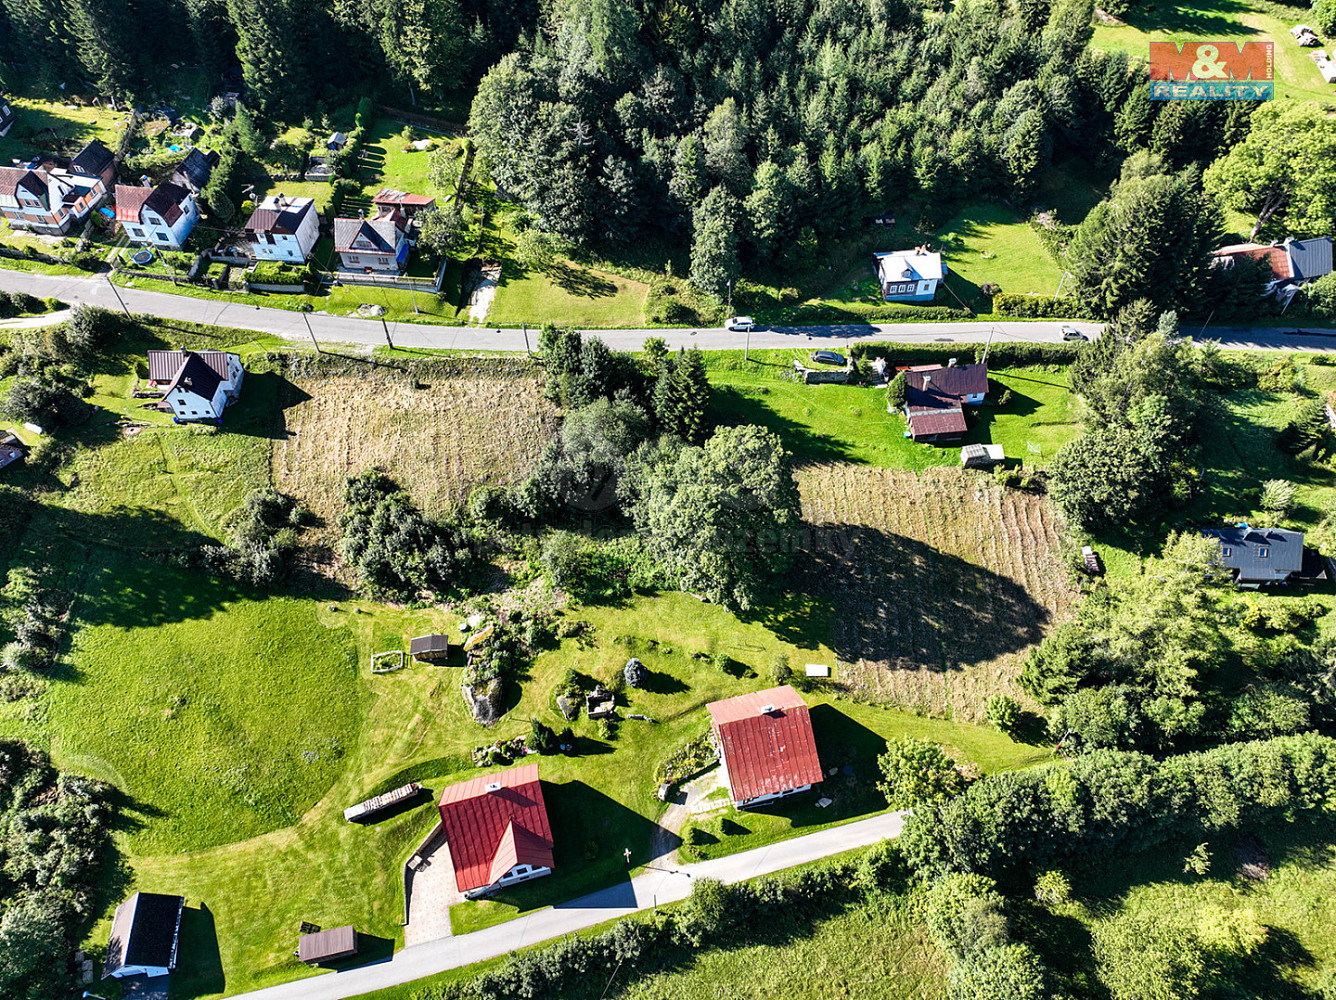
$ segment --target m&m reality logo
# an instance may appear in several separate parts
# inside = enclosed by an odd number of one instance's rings
[[[1151,100],[1270,100],[1274,95],[1273,42],[1252,42],[1240,43],[1214,41],[1184,43],[1150,42]]]

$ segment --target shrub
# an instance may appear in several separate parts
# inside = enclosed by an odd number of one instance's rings
[[[958,962],[984,949],[999,947],[1007,943],[1008,935],[1003,898],[992,881],[978,875],[966,873],[953,873],[940,878],[929,891],[924,915],[927,928],[939,945]]]
[[[1336,35],[1336,0],[1314,0],[1310,16],[1317,28],[1323,35],[1330,36]]]
[[[887,402],[888,408],[898,411],[905,405],[907,397],[907,377],[905,371],[899,371],[889,382],[887,388]]]
[[[787,684],[793,679],[794,673],[790,665],[788,654],[780,653],[774,657],[771,675],[776,686]]]
[[[949,976],[948,1000],[1044,1000],[1048,997],[1046,971],[1038,956],[1026,944],[1010,944],[1003,946],[984,949],[954,967]]]
[[[1292,505],[1295,497],[1295,484],[1285,480],[1275,479],[1264,482],[1260,493],[1259,506],[1263,510],[1282,515],[1287,512]]]
[[[531,731],[528,746],[543,755],[554,753],[558,749],[557,738],[555,731],[537,719],[533,719],[531,723]]]
[[[1314,399],[1304,403],[1297,415],[1282,428],[1277,437],[1277,448],[1288,454],[1297,455],[1310,448],[1316,448],[1326,443],[1329,427],[1324,402],[1320,399]]]
[[[648,681],[649,673],[642,661],[632,656],[624,666],[623,676],[626,686],[633,688],[643,688]]]
[[[1038,902],[1048,906],[1061,905],[1069,900],[1071,888],[1068,878],[1061,871],[1049,869],[1040,873],[1035,880],[1034,897]]]
[[[985,707],[985,719],[1001,732],[1008,734],[1013,732],[1020,718],[1021,708],[1018,702],[1012,697],[1002,694],[996,694],[989,697]]]
[[[1286,357],[1273,363],[1266,371],[1259,374],[1257,381],[1257,388],[1263,392],[1277,393],[1294,391],[1300,383],[1300,374],[1293,360]]]
[[[964,780],[953,759],[948,756],[939,744],[911,737],[889,741],[886,751],[877,760],[883,779],[878,785],[892,808],[909,808],[920,804],[942,802],[959,793],[964,787]]]
[[[1055,299],[1048,296],[1001,292],[992,296],[993,311],[998,314],[1019,318],[1097,319],[1082,302],[1074,297],[1063,297]]]

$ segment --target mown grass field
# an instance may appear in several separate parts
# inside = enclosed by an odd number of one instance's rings
[[[0,139],[0,161],[7,165],[11,159],[58,147],[72,155],[91,139],[98,139],[113,150],[118,146],[126,115],[103,107],[83,106],[35,96],[20,96],[9,94],[9,100],[18,115],[8,135]]]
[[[283,430],[273,444],[272,463],[275,485],[301,498],[328,522],[334,520],[341,507],[344,476],[375,466],[391,471],[425,509],[439,514],[465,501],[470,488],[483,482],[507,484],[521,480],[535,464],[555,419],[555,410],[543,397],[538,370],[516,360],[526,371],[513,377],[478,375],[427,375],[418,380],[400,368],[365,367],[332,376],[295,377],[286,387],[282,405]]]
[[[827,604],[826,639],[847,666],[841,680],[864,697],[953,718],[979,720],[989,694],[1004,693],[1026,700],[1014,683],[1025,653],[1065,616],[1075,597],[1062,554],[1062,524],[1045,497],[1001,488],[988,475],[946,468],[914,472],[834,464],[804,467],[799,473],[804,519],[812,528],[812,553],[797,570],[794,589]]]
[[[1336,88],[1323,80],[1309,54],[1312,50],[1300,48],[1289,33],[1289,28],[1298,23],[1312,23],[1308,4],[1249,3],[1245,0],[1151,0],[1143,9],[1129,14],[1122,25],[1097,22],[1092,45],[1097,48],[1147,56],[1149,41],[1273,41],[1276,97],[1330,103],[1336,100]]]

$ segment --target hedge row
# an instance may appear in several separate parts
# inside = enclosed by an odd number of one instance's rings
[[[992,297],[994,314],[1018,318],[1048,318],[1092,320],[1096,318],[1090,312],[1078,299],[1069,296],[1058,298],[1030,294],[999,292]]]
[[[939,805],[919,809],[906,821],[900,843],[906,859],[918,873],[969,872],[995,878],[1029,867],[1043,867],[1062,857],[1115,850],[1144,851],[1180,836],[1204,836],[1218,830],[1328,815],[1336,811],[1336,740],[1314,734],[1223,746],[1199,753],[1174,756],[1161,761],[1139,753],[1104,751],[1088,754],[1067,765],[1059,763],[985,778],[957,797]]]
[[[956,358],[961,365],[978,362],[984,355],[985,345],[968,343],[919,345],[879,342],[859,342],[850,347],[853,357],[861,359],[884,358],[895,363],[927,364],[935,362],[944,364],[951,358]],[[996,368],[1071,364],[1075,360],[1083,344],[1077,343],[1056,343],[994,342],[988,352],[989,365]]]
[[[899,304],[879,304],[853,302],[849,303],[810,303],[801,305],[785,311],[786,322],[796,325],[854,322],[871,323],[892,323],[897,322],[958,320],[971,318],[974,314],[967,309],[944,306],[918,306]]]
[[[904,868],[891,844],[871,848],[859,860],[830,862],[729,887],[709,879],[696,879],[690,900],[683,906],[648,919],[624,919],[606,932],[590,937],[568,937],[539,950],[514,955],[502,966],[465,982],[425,988],[412,994],[414,1000],[501,1000],[511,998],[561,997],[565,1000],[592,1000],[605,994],[611,975],[619,970],[622,982],[653,971],[680,967],[698,956],[702,947],[737,947],[767,937],[809,934],[812,920],[837,911],[848,902],[889,889],[904,888]]]

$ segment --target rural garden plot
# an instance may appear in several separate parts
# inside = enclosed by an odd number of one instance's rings
[[[275,486],[301,499],[331,525],[341,509],[344,476],[375,467],[395,478],[427,512],[437,514],[466,500],[469,489],[482,482],[509,484],[521,480],[533,468],[550,433],[555,411],[543,398],[540,379],[533,375],[419,374],[416,379],[399,370],[371,369],[357,375],[293,376],[294,402],[284,410],[285,432],[275,444],[272,463]]]
[[[857,694],[924,712],[951,714],[953,718],[977,720],[990,693],[1020,694],[1013,682],[1025,654],[1066,612],[1075,596],[1061,556],[1058,518],[1044,497],[1001,489],[991,478],[946,467],[912,472],[829,463],[809,466],[798,472],[805,520],[812,528],[811,557],[799,571],[804,587],[831,600],[829,645],[846,664],[841,677]]]

